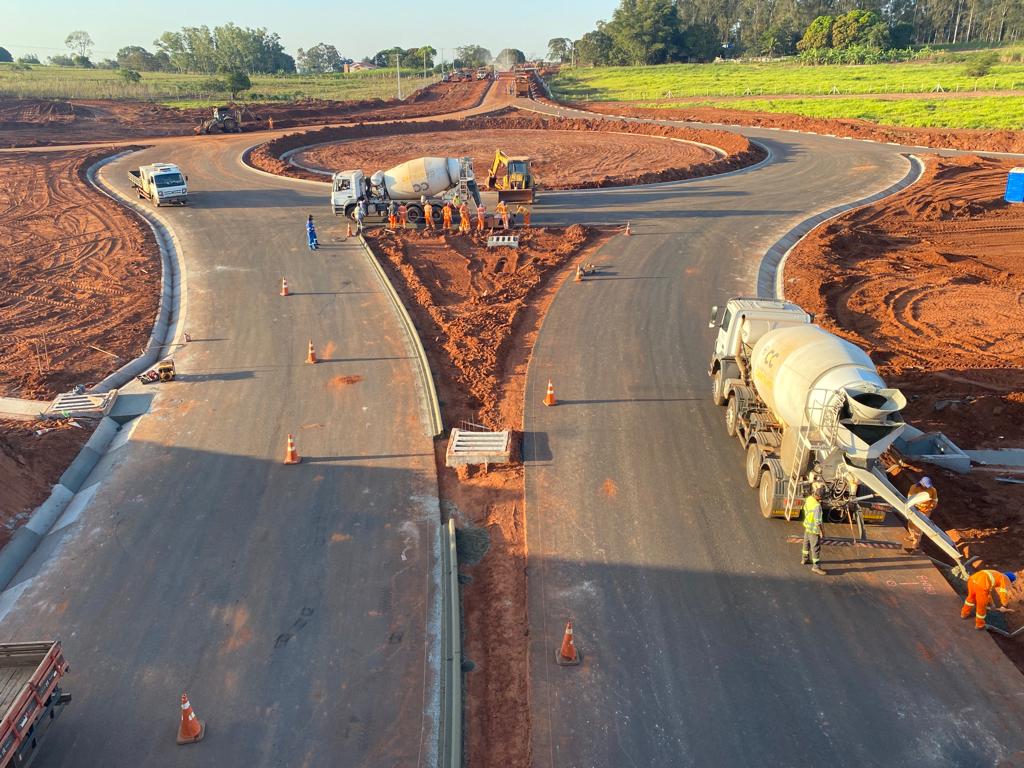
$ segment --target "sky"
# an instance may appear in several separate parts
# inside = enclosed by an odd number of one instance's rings
[[[336,46],[342,56],[358,59],[397,45],[406,48],[432,45],[450,61],[455,46],[479,44],[496,54],[506,46],[523,50],[529,58],[545,56],[548,40],[555,37],[577,38],[593,29],[598,19],[609,19],[617,0],[517,0],[512,3],[477,3],[415,2],[408,0],[373,2],[291,0],[287,3],[264,0],[178,0],[155,2],[126,2],[122,0],[53,0],[45,3],[26,0],[3,0],[0,24],[0,44],[16,56],[34,53],[40,58],[68,52],[63,43],[69,31],[86,30],[95,42],[92,59],[114,58],[117,50],[125,45],[141,45],[153,51],[153,41],[165,31],[206,24],[211,27],[230,22],[245,27],[264,27],[280,35],[287,53],[294,55],[297,48],[308,48],[322,41]]]

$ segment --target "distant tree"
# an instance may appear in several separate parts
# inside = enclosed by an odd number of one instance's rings
[[[772,26],[765,30],[762,34],[759,40],[759,53],[766,56],[772,57],[792,53],[795,44],[794,35],[786,28],[779,26]]]
[[[491,62],[493,58],[489,50],[479,45],[468,45],[455,48],[456,58],[463,67],[472,68],[477,68],[486,66]]]
[[[572,42],[569,38],[561,37],[553,38],[548,41],[548,51],[547,56],[550,61],[563,62],[569,60],[572,48]]]
[[[860,44],[868,44],[869,30],[880,23],[884,24],[878,14],[873,11],[854,9],[836,18],[832,28],[832,47],[839,49],[847,48]]]
[[[196,91],[201,94],[208,94],[223,93],[228,90],[228,86],[224,79],[216,78],[206,78],[195,84]]]
[[[680,47],[681,29],[677,6],[673,0],[621,0],[619,7],[614,11],[612,19],[604,28],[613,41],[612,59],[621,63],[637,65],[663,63],[674,59]]]
[[[22,64],[30,64],[38,65],[42,63],[36,54],[27,54],[22,56],[17,59],[17,63]]]
[[[613,45],[612,41],[608,34],[599,29],[585,34],[574,43],[577,65],[595,66],[607,64]]]
[[[82,30],[78,30],[70,33],[65,39],[65,46],[82,57],[87,58],[92,50],[94,43],[88,32]]]
[[[14,61],[14,59],[12,55],[6,48],[0,47],[0,62],[6,63],[10,63]]]
[[[690,59],[700,62],[712,61],[721,51],[721,44],[715,31],[711,26],[704,24],[695,24],[686,28],[682,34],[681,53]]]
[[[797,44],[797,50],[805,50],[832,48],[832,33],[835,17],[828,15],[822,15],[815,18],[807,28],[802,38]]]
[[[892,25],[889,30],[890,44],[893,48],[902,49],[909,48],[913,42],[914,34],[914,30],[913,23],[902,21]]]
[[[372,63],[380,68],[395,67],[397,55],[399,66],[404,68],[419,69],[424,66],[424,54],[426,54],[426,68],[434,68],[434,58],[438,52],[431,46],[424,46],[416,48],[404,49],[398,46],[377,52],[372,58]]]
[[[140,72],[145,71],[159,71],[166,68],[167,54],[155,55],[141,46],[127,46],[118,50],[116,57],[119,66]]]
[[[236,99],[238,93],[252,88],[252,84],[248,74],[242,71],[237,70],[227,73],[225,80],[227,88],[231,95],[232,100]]]
[[[241,71],[251,73],[287,73],[295,71],[295,60],[284,52],[278,34],[269,32],[264,28],[241,28],[233,24],[228,24],[211,29],[207,26],[184,27],[178,32],[165,32],[153,43],[157,50],[156,57],[177,71],[211,74],[218,72]]]
[[[508,68],[515,64],[520,64],[526,62],[526,56],[520,49],[506,48],[499,52],[494,61],[499,65]]]
[[[88,56],[78,55],[74,55],[72,58],[72,65],[76,67],[91,69],[95,66]]]
[[[335,46],[320,42],[307,50],[298,49],[296,59],[297,68],[300,72],[316,74],[339,72],[343,67],[343,60]]]
[[[74,66],[74,62],[70,56],[58,54],[48,57],[48,60],[50,64],[55,66],[70,67]]]
[[[134,84],[139,83],[142,79],[141,74],[137,71],[130,69],[120,68],[118,74],[129,84]]]
[[[105,58],[96,64],[96,67],[100,69],[113,70],[120,70],[120,65],[116,60]]]

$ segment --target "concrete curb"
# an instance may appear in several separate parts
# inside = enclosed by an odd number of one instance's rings
[[[441,527],[442,607],[442,683],[441,720],[439,754],[441,768],[462,768],[463,739],[462,734],[462,663],[461,608],[458,569],[455,520],[451,517],[447,524]]]
[[[434,380],[427,356],[418,332],[407,309],[372,250],[360,234],[358,239],[390,297],[399,315],[401,321],[413,345],[425,400],[429,429],[428,436],[437,438],[443,431],[444,427]]]
[[[132,152],[120,152],[93,164],[87,171],[88,181],[100,192],[124,207],[131,209],[148,224],[153,233],[161,253],[162,267],[161,294],[156,321],[145,351],[142,355],[126,364],[89,389],[90,392],[103,392],[123,385],[156,363],[173,343],[182,330],[181,323],[185,313],[186,301],[184,264],[177,239],[162,216],[121,195],[104,183],[98,176],[98,171],[104,166]]]
[[[784,267],[790,253],[804,238],[820,225],[847,212],[876,202],[899,192],[916,182],[922,175],[924,168],[923,160],[914,155],[902,155],[908,161],[909,169],[903,178],[886,188],[869,196],[847,203],[841,204],[803,220],[787,232],[766,251],[759,264],[756,285],[758,297],[784,298]]]
[[[156,320],[145,352],[90,388],[89,392],[103,392],[123,385],[156,362],[161,356],[161,352],[180,332],[185,307],[184,264],[175,237],[160,217],[123,197],[105,185],[97,176],[98,169],[132,152],[122,151],[96,162],[86,170],[86,177],[93,187],[120,205],[133,209],[152,229],[161,253],[162,270],[161,296]],[[34,510],[28,521],[14,533],[11,539],[0,551],[0,591],[6,589],[18,572],[31,556],[78,492],[82,490],[90,474],[102,458],[121,427],[111,417],[104,417],[81,450],[53,487],[50,497]]]

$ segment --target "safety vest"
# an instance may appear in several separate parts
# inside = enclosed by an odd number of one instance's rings
[[[822,521],[822,508],[820,503],[812,494],[805,499],[803,507],[803,525],[806,532],[813,534],[820,534]]]
[[[1000,599],[1000,601],[1004,606],[1008,601],[1008,593],[1009,581],[1003,573],[989,569],[985,569],[974,574],[970,578],[971,581],[980,581],[982,586],[988,590],[995,590]]]

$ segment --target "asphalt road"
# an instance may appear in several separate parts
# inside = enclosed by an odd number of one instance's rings
[[[101,176],[125,192],[127,168],[146,162],[174,160],[190,175],[191,206],[159,209],[177,234],[187,265],[187,327],[194,341],[174,353],[179,380],[144,389],[157,397],[126,443],[123,435],[98,470],[105,480],[83,492],[87,506],[68,513],[0,601],[5,640],[62,638],[72,670],[64,686],[74,697],[38,758],[37,766],[427,766],[436,764],[440,610],[436,552],[439,515],[434,459],[408,340],[379,278],[356,240],[343,242],[343,227],[329,212],[325,187],[262,176],[237,163],[246,136],[228,139],[168,141],[105,167]],[[180,694],[186,690],[209,731],[201,745],[176,747]],[[307,251],[304,225],[307,212],[318,216],[322,250]],[[302,465],[283,466],[286,433],[295,433]],[[310,338],[323,362],[315,366],[303,364]],[[293,296],[278,297],[281,277],[287,277]]]
[[[596,256],[601,273],[581,284],[566,281],[552,305],[530,362],[525,419],[533,756],[537,768],[625,766],[982,766],[1024,754],[1024,680],[991,640],[958,619],[958,600],[929,562],[886,549],[826,548],[824,579],[799,566],[798,524],[763,520],[744,478],[742,449],[725,435],[723,411],[712,404],[706,370],[713,339],[707,324],[710,307],[734,295],[752,295],[759,257],[785,231],[811,214],[885,188],[907,173],[907,161],[893,147],[743,128],[772,151],[771,163],[747,172],[648,189],[545,195],[537,220],[633,221],[633,238],[615,237]],[[570,617],[584,658],[580,667],[558,667],[553,656]],[[560,405],[541,406],[547,379],[553,379]]]

